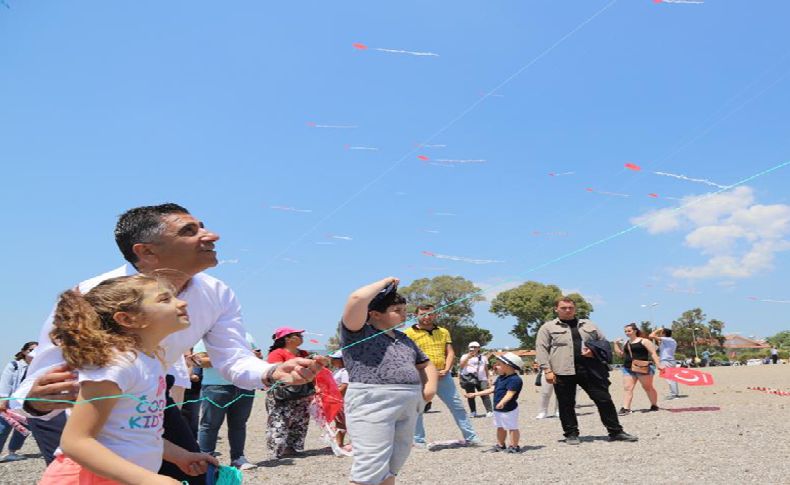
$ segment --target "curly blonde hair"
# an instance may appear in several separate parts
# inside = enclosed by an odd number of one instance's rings
[[[54,314],[54,328],[49,335],[53,343],[61,348],[66,364],[75,369],[90,367],[103,367],[109,364],[117,353],[138,350],[140,344],[138,336],[128,331],[112,317],[117,312],[140,313],[146,285],[158,283],[158,279],[143,275],[136,275],[112,278],[102,282],[84,295],[75,290],[70,290],[61,294]]]

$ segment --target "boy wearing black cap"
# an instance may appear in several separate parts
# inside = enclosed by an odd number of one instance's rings
[[[350,378],[345,397],[346,428],[354,444],[353,461],[350,478],[351,484],[394,484],[397,473],[405,462],[410,452],[417,416],[425,401],[430,401],[435,394],[438,377],[435,367],[414,342],[396,328],[402,325],[406,316],[406,299],[397,293],[398,278],[389,277],[358,289],[349,296],[340,326],[340,332],[343,361]]]
[[[490,450],[495,452],[504,451],[508,453],[517,453],[521,451],[519,444],[520,432],[518,428],[519,410],[517,400],[523,385],[523,381],[518,373],[523,367],[523,360],[517,355],[511,352],[496,356],[497,360],[494,364],[494,369],[498,375],[493,388],[489,388],[481,391],[464,394],[468,398],[494,394],[494,424],[497,429],[497,444]],[[506,446],[505,442],[509,435],[510,446]]]

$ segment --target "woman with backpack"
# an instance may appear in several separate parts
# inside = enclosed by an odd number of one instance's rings
[[[489,387],[488,371],[488,360],[486,355],[480,353],[480,344],[474,341],[469,343],[468,352],[461,357],[459,364],[460,372],[459,374],[460,384],[466,393],[472,393],[484,390]],[[491,400],[490,395],[484,395],[480,397],[486,410],[486,414],[477,414],[475,398],[473,397],[468,398],[468,403],[471,417],[493,416]]]
[[[32,341],[24,344],[21,350],[15,355],[15,359],[9,363],[3,371],[0,377],[0,397],[10,397],[24,379],[26,375],[28,366],[32,359],[31,353],[38,346],[37,342]],[[13,434],[10,441],[8,449],[9,453],[1,458],[0,462],[9,462],[23,459],[25,458],[17,453],[21,448],[25,440],[26,436],[15,429],[5,418],[9,416],[13,421],[14,417],[7,414],[9,407],[9,401],[4,400],[0,402],[0,419],[0,450],[1,452],[9,435],[13,429]]]

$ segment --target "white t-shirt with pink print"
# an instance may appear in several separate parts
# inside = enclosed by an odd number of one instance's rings
[[[122,394],[130,395],[118,399],[101,431],[96,438],[98,442],[120,456],[153,472],[158,471],[161,465],[163,453],[163,416],[166,403],[166,391],[165,368],[160,360],[140,352],[121,354],[107,367],[92,369],[79,369],[78,382],[93,381],[110,381],[117,384]]]

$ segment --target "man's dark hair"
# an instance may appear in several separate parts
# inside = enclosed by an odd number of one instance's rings
[[[374,299],[368,307],[368,311],[376,311],[382,313],[386,312],[387,308],[393,305],[405,304],[407,302],[406,298],[395,291],[394,291],[381,298]]]
[[[672,330],[667,328],[663,328],[663,336],[667,337],[671,337],[672,335]]]
[[[431,303],[425,303],[417,306],[416,309],[417,311],[422,310],[435,310],[435,305]]]
[[[576,302],[572,299],[569,297],[561,297],[555,300],[555,308],[558,307],[561,302],[570,303],[574,305],[574,307],[576,306]]]
[[[189,214],[188,210],[181,206],[173,203],[166,203],[160,205],[139,207],[131,209],[120,215],[114,231],[116,242],[125,259],[134,266],[137,262],[137,257],[132,250],[133,244],[155,242],[162,234],[165,228],[162,216],[170,214]]]

